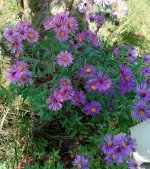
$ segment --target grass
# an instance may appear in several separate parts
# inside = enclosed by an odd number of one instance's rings
[[[22,139],[24,139],[23,134],[26,134],[26,139],[30,136],[31,129],[28,125],[31,121],[30,116],[27,116],[25,123],[24,117],[31,111],[27,103],[23,102],[21,98],[18,98],[15,100],[12,99],[13,95],[7,91],[8,97],[12,98],[7,102],[0,96],[0,155],[0,169],[7,169],[11,168],[17,164],[19,160],[23,157],[25,148],[22,143]],[[111,28],[114,32],[110,34],[108,28],[103,29],[99,35],[108,40],[112,44],[116,43],[120,43],[128,45],[136,45],[140,47],[142,51],[150,52],[150,20],[149,22],[150,14],[150,0],[129,0],[128,4],[129,6],[129,14],[127,18],[123,22],[119,28],[115,29]],[[20,10],[16,4],[16,0],[0,0],[0,4],[2,4],[0,7],[0,12],[1,16],[0,19],[0,29],[3,29],[6,25],[10,25],[11,23],[15,24],[17,21],[18,14]],[[6,87],[6,91],[8,85],[5,79],[5,70],[9,65],[9,59],[4,58],[0,52],[0,84]],[[139,32],[145,36],[141,38],[135,35],[135,32]],[[0,90],[0,95],[3,93]],[[26,133],[25,129],[28,129]],[[20,151],[16,151],[17,148]],[[26,14],[29,16],[29,13]]]

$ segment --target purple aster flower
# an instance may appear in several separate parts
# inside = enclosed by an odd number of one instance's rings
[[[89,77],[93,77],[96,73],[96,68],[92,65],[85,65],[81,68],[80,73],[84,76]]]
[[[149,65],[150,63],[150,54],[145,54],[144,57],[144,63]]]
[[[114,105],[111,101],[108,106],[108,111],[111,112],[114,110]]]
[[[56,38],[63,42],[67,40],[69,35],[68,29],[64,26],[63,26],[59,28],[56,33]]]
[[[150,87],[148,87],[148,85],[146,83],[142,83],[136,87],[136,91],[137,97],[138,98],[145,101],[150,101]]]
[[[83,45],[85,43],[86,39],[86,35],[84,31],[83,32],[78,34],[77,36],[77,40],[79,45]]]
[[[10,48],[13,53],[20,53],[23,49],[23,47],[21,39],[17,38],[13,38],[12,40],[7,42],[7,44]]]
[[[59,32],[57,31],[63,26],[64,26],[62,18],[62,17],[58,14],[54,16],[52,20],[53,24],[53,29],[54,27],[55,32]],[[66,16],[66,18],[67,18],[67,17]]]
[[[59,91],[55,91],[52,93],[52,97],[51,95],[47,100],[47,102],[48,106],[49,104],[48,109],[56,111],[61,109],[62,108],[62,104],[64,100],[63,99],[61,95],[60,96]]]
[[[53,22],[53,18],[52,17],[48,17],[48,19],[47,17],[43,24],[43,28],[44,26],[45,31],[50,30],[52,28],[54,28]]]
[[[23,61],[18,61],[14,64],[13,64],[11,69],[7,71],[6,78],[7,76],[7,79],[11,82],[9,83],[17,84],[22,87],[29,85],[27,84],[32,84],[31,74],[28,69],[27,66],[27,64]]]
[[[127,159],[127,157],[131,155],[135,150],[136,144],[135,139],[132,139],[130,135],[127,135],[122,133],[112,137],[114,136],[110,135],[106,136],[102,144],[101,143],[102,150],[106,155],[105,159],[107,163],[108,164],[110,165],[114,163],[120,164],[121,163],[125,160]]]
[[[59,92],[59,93],[62,97],[64,101],[69,100],[71,99],[74,94],[72,87],[73,86],[67,85],[63,86],[62,87]]]
[[[88,92],[89,91],[90,92],[97,93],[99,87],[98,80],[96,79],[91,79],[93,80],[88,80],[86,84]]]
[[[28,85],[28,84],[32,84],[33,82],[31,77],[31,73],[30,72],[26,70],[27,71],[24,71],[20,72],[19,79],[18,77],[18,82],[17,82],[20,87],[24,87]]]
[[[65,22],[65,24],[67,27],[69,33],[74,33],[78,28],[78,24],[76,20],[75,21],[74,17],[68,17]]]
[[[133,63],[135,63],[137,60],[138,55],[139,57],[139,48],[135,46],[134,46],[132,47],[131,47],[125,55],[127,56],[128,60],[129,60]]]
[[[149,78],[150,74],[150,67],[146,67],[148,68],[143,68],[141,72],[146,78],[148,76]]]
[[[94,22],[95,21],[95,17],[93,13],[88,13],[86,16],[86,17],[90,22]]]
[[[79,155],[77,155],[74,161],[75,168],[76,166],[77,168],[78,169],[89,169],[88,159],[86,157]]]
[[[62,86],[71,86],[71,80],[68,78],[62,78],[61,80],[60,78],[60,82]]]
[[[38,32],[31,28],[27,30],[29,31],[26,32],[26,40],[31,43],[34,43],[38,41],[39,37],[39,36]]]
[[[77,7],[80,13],[85,13],[91,8],[91,4],[90,0],[80,0],[80,3],[78,3]]]
[[[141,166],[140,168],[141,163],[139,162],[134,161],[136,160],[128,160],[128,169],[141,169]]]
[[[93,101],[91,102],[85,106],[84,111],[86,115],[88,115],[95,116],[99,114],[101,110],[101,106],[99,102],[95,101]]]
[[[106,91],[111,89],[112,85],[112,83],[111,79],[109,79],[108,75],[105,74],[104,76],[103,73],[99,72],[97,75],[98,88],[98,92],[106,92]]]
[[[94,46],[99,47],[100,43],[99,45],[99,39],[97,35],[93,34],[90,38],[90,45]]]
[[[112,9],[113,13],[113,15],[117,17],[118,19],[122,19],[123,18],[127,15],[128,11],[128,8],[126,2],[122,0],[117,0],[111,4]]]
[[[27,27],[31,27],[32,23],[30,20],[26,19],[22,21],[18,24],[21,26]]]
[[[145,82],[146,83],[149,88],[150,86],[150,79],[146,79]]]
[[[103,143],[100,145],[102,149],[102,151],[106,154],[114,152],[113,151],[113,136],[111,135],[107,135],[104,139]]]
[[[150,109],[149,105],[144,102],[140,102],[142,101],[135,103],[134,108],[132,112],[132,117],[133,119],[141,122],[146,120],[150,118]]]
[[[20,24],[18,25],[14,28],[14,36],[15,36],[20,39],[23,40],[27,39],[26,38],[26,34],[28,30],[27,27],[25,27]]]
[[[135,80],[132,76],[132,71],[127,67],[129,66],[125,66],[121,65],[120,68],[120,73],[121,71],[119,86],[120,95],[123,95],[132,91],[135,85]]]
[[[94,0],[94,1],[96,4],[97,5],[104,7],[108,6],[109,5],[109,1],[107,0]]]
[[[72,54],[67,51],[62,51],[58,54],[57,58],[57,62],[60,66],[64,66],[65,67],[70,66],[73,61],[73,59]]]
[[[75,91],[73,96],[72,97],[72,102],[73,104],[78,106],[85,105],[86,101],[86,97],[83,91]]]
[[[105,18],[103,14],[98,14],[95,16],[95,20],[97,27],[98,28],[102,27],[105,23],[105,21],[106,23]]]
[[[3,36],[4,36],[6,40],[11,41],[14,37],[14,33],[12,29],[7,27],[7,28],[4,29]]]
[[[117,46],[115,49],[114,47],[113,54],[115,58],[119,58],[120,56],[119,50]]]

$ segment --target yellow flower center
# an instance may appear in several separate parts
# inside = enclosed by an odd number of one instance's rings
[[[113,146],[113,144],[110,140],[110,142],[108,142],[108,146],[111,147]]]
[[[22,75],[22,80],[25,81],[27,80],[27,76],[25,74],[23,77]]]
[[[18,69],[19,71],[23,71],[23,66],[19,66]]]
[[[63,83],[64,85],[68,85],[69,84],[67,80],[66,79]]]
[[[113,154],[111,154],[112,159],[116,159],[116,156]]]
[[[90,73],[91,71],[90,67],[89,69],[88,67],[86,70],[87,73]]]
[[[83,42],[83,39],[81,38],[79,38],[79,42]]]
[[[63,56],[62,59],[63,61],[67,61],[69,59],[65,56]]]
[[[96,90],[97,88],[97,86],[95,85],[93,85],[91,86],[92,90]]]
[[[131,78],[128,76],[126,77],[125,78],[126,82],[127,81]]]
[[[127,146],[125,142],[122,146],[123,149],[124,147],[124,150]]]
[[[63,37],[65,34],[62,30],[60,33],[60,37],[61,35]]]
[[[142,108],[139,112],[141,116],[142,114],[142,117],[145,113],[145,112]]]
[[[82,163],[78,163],[78,168],[82,169],[80,168],[82,168]]]
[[[34,39],[35,37],[36,36],[32,33],[31,33],[27,36],[31,39]]]
[[[68,26],[69,28],[73,28],[73,24],[69,23]]]
[[[79,97],[76,97],[76,100],[79,101]]]
[[[17,47],[18,45],[18,43],[17,42],[13,42],[12,45],[13,47]]]
[[[51,21],[50,20],[49,25],[52,25],[54,23]]]
[[[56,26],[59,27],[62,25],[59,23],[57,23]]]
[[[91,110],[94,114],[96,112],[96,108],[94,107],[92,107]]]

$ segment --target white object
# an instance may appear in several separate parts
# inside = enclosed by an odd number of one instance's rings
[[[136,139],[137,144],[136,151],[133,155],[135,159],[135,160],[143,162],[150,163],[150,120],[148,120],[143,122],[142,122],[131,128],[130,129],[131,133],[131,137]]]

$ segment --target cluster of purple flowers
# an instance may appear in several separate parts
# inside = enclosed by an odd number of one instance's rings
[[[105,24],[103,23],[105,19],[104,19],[103,15],[102,15],[104,11],[106,12],[107,10],[112,11],[109,13],[113,15],[111,16],[115,19],[119,20],[123,18],[127,15],[128,11],[128,8],[126,2],[123,0],[115,0],[111,1],[107,0],[80,0],[80,1],[77,6],[77,9],[81,12],[79,13],[83,13],[88,16],[86,17],[90,19],[89,20],[93,22],[95,19],[95,21],[97,20],[96,17],[97,13],[96,15],[97,10],[98,12],[97,7],[99,10],[102,9],[98,7],[102,7],[104,9],[102,10],[101,10],[99,14],[98,14],[101,21],[100,24]],[[98,23],[97,21],[96,23]]]
[[[88,158],[84,157],[86,156],[77,155],[74,161],[74,165],[76,168],[77,169],[89,169]]]
[[[73,59],[72,54],[67,51],[62,51],[58,54],[57,58],[57,62],[60,66],[64,66],[65,67],[70,66],[73,61]]]
[[[65,101],[70,100],[71,100],[72,96],[73,98],[74,93],[71,83],[70,79],[68,78],[63,78],[60,80],[61,88],[59,90],[53,91],[53,90],[49,92],[51,92],[51,96],[47,99],[47,103],[49,106],[47,107],[51,110],[57,111],[58,110],[62,109],[62,106]]]
[[[130,135],[127,135],[122,133],[115,136],[109,135],[107,135],[104,140],[104,141],[101,146],[102,150],[105,154],[106,155],[105,159],[108,165],[110,165],[114,163],[119,164],[123,162],[125,160],[135,151],[136,143],[134,139],[132,139]]]
[[[8,70],[6,76],[10,83],[19,85],[19,86],[23,87],[29,84],[32,84],[31,74],[27,67],[27,64],[23,61],[17,61],[16,63],[12,65],[11,69]]]
[[[48,17],[45,21],[43,25],[45,30],[47,31],[48,30],[52,29],[54,30],[56,34],[56,38],[63,42],[64,42],[68,39],[69,35],[75,32],[78,28],[78,24],[76,20],[75,21],[74,17],[71,16],[70,17],[68,12],[63,12],[59,13],[52,17]]]
[[[85,30],[87,31],[84,31],[78,34],[77,37],[77,43],[80,47],[80,45],[85,45],[86,43],[92,45],[90,46],[95,46],[99,48],[101,48],[101,46],[99,42],[99,38],[98,35],[93,32],[89,30]]]
[[[22,45],[23,40],[25,40],[29,42],[30,43],[34,43],[38,41],[39,37],[39,35],[37,31],[30,26],[32,25],[31,21],[27,20],[26,20],[19,22],[18,25],[16,25],[13,29],[9,28],[8,27],[4,29],[3,35],[7,41],[7,45],[9,46],[13,53],[18,54],[21,52],[22,52],[23,48],[23,43]]]
[[[150,64],[150,54],[147,54],[147,52],[144,56],[144,62],[147,67],[143,68],[141,74],[145,76],[147,78],[149,78],[150,76],[150,66],[149,68]]]
[[[132,72],[129,67],[122,64],[120,66],[120,75],[119,90],[119,94],[122,95],[123,95],[130,92],[134,89],[135,83],[135,79],[133,77]]]

